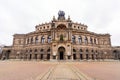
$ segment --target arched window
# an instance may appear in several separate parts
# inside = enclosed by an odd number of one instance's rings
[[[92,54],[94,51],[95,50],[91,50]]]
[[[36,48],[34,52],[37,52],[37,50]]]
[[[73,34],[72,38],[72,42],[75,43],[75,36]]]
[[[49,52],[50,52],[50,48],[46,51]]]
[[[73,52],[76,52],[75,48],[74,50],[73,48]]]
[[[117,50],[114,50],[113,53],[117,53]]]
[[[88,38],[86,36],[85,38],[85,44],[89,43],[88,42]]]
[[[41,43],[44,43],[45,41],[45,39],[43,35],[41,38]]]
[[[99,51],[96,50],[95,52],[97,53]]]
[[[35,43],[38,43],[38,36],[36,36],[35,39]]]
[[[82,48],[81,50],[80,48],[80,52],[83,52]]]
[[[78,41],[81,45],[82,41],[82,37],[80,35],[78,38]]]
[[[31,48],[30,51],[31,52],[32,52]]]
[[[33,36],[31,39],[31,45],[33,42]]]
[[[88,49],[86,49],[86,52],[88,52]]]
[[[93,40],[90,36],[90,43],[93,44]]]
[[[40,52],[43,52],[44,50],[45,49],[41,49]]]
[[[48,41],[49,44],[51,41],[51,36],[49,34],[48,38],[47,42]]]

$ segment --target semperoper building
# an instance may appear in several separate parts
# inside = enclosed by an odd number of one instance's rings
[[[89,31],[88,30],[88,26],[80,23],[74,23],[70,18],[70,16],[67,17],[69,18],[65,18],[65,14],[64,11],[60,11],[58,12],[58,16],[57,18],[53,17],[52,21],[48,23],[36,25],[35,27],[35,31],[27,33],[28,34],[14,34],[13,43],[13,45],[4,47],[3,50],[1,59],[19,59],[30,60],[34,59],[39,60],[89,60],[106,59],[111,59],[120,58],[120,56],[114,48],[114,47],[111,46],[111,41],[110,34],[100,34]],[[116,57],[116,53],[117,55]]]

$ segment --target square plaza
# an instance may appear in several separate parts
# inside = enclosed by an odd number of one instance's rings
[[[110,61],[92,62],[66,62],[62,61],[58,62],[38,61],[0,61],[0,80],[119,80],[120,78],[119,74],[120,72],[120,68],[119,70],[120,64],[120,62],[118,61]]]

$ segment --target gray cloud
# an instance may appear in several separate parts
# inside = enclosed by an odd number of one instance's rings
[[[51,21],[53,15],[54,17],[54,14],[57,18],[57,12],[60,10],[64,10],[66,14],[66,18],[69,14],[70,15],[72,20],[76,22],[86,23],[84,24],[88,25],[88,30],[93,31],[99,33],[109,33],[113,36],[111,37],[112,41],[112,44],[115,45],[120,45],[119,37],[117,36],[120,36],[119,28],[120,30],[120,9],[119,11],[120,5],[120,1],[118,0],[91,0],[93,1],[87,0],[65,0],[1,0],[0,3],[0,43],[2,44],[11,45],[12,43],[12,35],[15,33],[25,33],[29,32],[34,31],[35,27],[35,25]]]

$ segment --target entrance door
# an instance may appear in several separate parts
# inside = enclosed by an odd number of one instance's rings
[[[51,59],[50,58],[50,54],[47,54],[47,60]]]
[[[76,54],[73,54],[73,59],[76,60]]]
[[[43,54],[41,54],[40,58],[42,61],[43,57]]]
[[[35,59],[37,59],[37,54],[35,54]]]
[[[30,54],[29,58],[31,61],[32,57],[32,54]]]
[[[64,58],[63,52],[60,52],[60,60],[63,60]]]
[[[65,58],[65,48],[63,47],[59,47],[58,50],[58,59],[60,60],[64,60]]]
[[[80,59],[83,60],[83,54],[80,54]]]
[[[92,53],[92,60],[94,60],[94,55]]]
[[[7,60],[8,58],[9,60],[9,56],[11,51],[9,50],[8,50],[5,55]]]
[[[89,57],[89,56],[90,55],[86,54],[86,58],[88,61]]]

